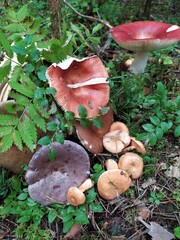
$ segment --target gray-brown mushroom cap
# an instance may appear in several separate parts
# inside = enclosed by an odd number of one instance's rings
[[[76,143],[66,140],[63,145],[56,142],[52,144],[56,154],[54,160],[49,160],[48,155],[50,146],[44,146],[39,149],[33,156],[29,164],[28,169],[26,173],[25,178],[29,185],[28,187],[28,191],[32,199],[44,205],[50,204],[54,202],[61,203],[63,204],[67,202],[67,191],[71,186],[78,187],[88,178],[88,173],[90,168],[90,164],[89,157],[85,149]]]

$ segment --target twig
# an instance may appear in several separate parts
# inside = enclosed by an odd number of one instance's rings
[[[82,14],[77,11],[70,3],[65,0],[62,1],[77,14],[82,17],[85,18],[86,18],[92,21],[97,21],[103,24],[109,28],[111,28],[114,26],[111,26],[109,22],[98,18]]]

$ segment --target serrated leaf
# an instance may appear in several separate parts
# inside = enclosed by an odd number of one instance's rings
[[[4,126],[13,125],[17,125],[17,124],[19,120],[16,116],[5,114],[1,114],[0,117],[0,125]]]
[[[43,137],[38,140],[38,144],[43,145],[41,146],[49,145],[51,142],[51,138],[49,136],[45,136]]]
[[[28,131],[27,131],[25,123],[21,122],[19,122],[18,126],[18,130],[23,142],[25,143],[28,148],[32,151],[34,150],[35,146],[33,143],[31,135],[30,136]]]
[[[160,124],[160,119],[156,116],[151,116],[150,119],[151,123],[152,123],[157,126]]]
[[[22,151],[23,148],[22,141],[21,137],[18,131],[16,130],[14,130],[13,133],[13,139],[14,143],[18,148],[18,149]]]
[[[28,17],[29,14],[27,5],[23,5],[19,10],[16,15],[17,15],[17,18],[19,22],[21,22],[27,17]]]
[[[85,128],[89,126],[90,124],[90,120],[88,119],[80,119],[80,125]]]
[[[45,132],[46,130],[46,123],[44,119],[38,112],[35,105],[31,104],[30,104],[28,108],[31,120],[36,124],[34,125],[36,125],[42,130]]]
[[[8,57],[11,58],[13,57],[13,53],[11,47],[11,45],[8,39],[2,31],[0,29],[0,43],[6,52]]]
[[[9,61],[9,64],[6,65],[2,67],[0,67],[0,77],[1,75],[0,79],[0,83],[2,83],[4,80],[9,74],[11,69],[11,65]]]
[[[47,130],[52,131],[56,131],[58,126],[56,122],[52,121],[54,122],[48,122],[47,125]]]
[[[27,33],[32,35],[36,32],[37,32],[40,27],[42,20],[42,18],[38,17],[37,17],[31,27],[28,31]]]
[[[24,68],[24,71],[28,73],[30,73],[34,71],[35,68],[32,64],[28,63],[30,64],[26,64]]]
[[[24,27],[21,25],[17,23],[12,23],[10,24],[6,25],[8,26],[3,27],[8,31],[15,33],[19,32],[23,32],[24,31]]]
[[[23,106],[27,106],[29,103],[29,98],[28,98],[25,96],[15,92],[11,92],[10,95],[10,97],[14,99],[16,103],[16,106],[18,104]]]
[[[31,137],[33,142],[36,143],[37,141],[37,130],[35,124],[30,119],[26,119],[24,122],[24,123],[26,127],[27,131]]]
[[[4,152],[10,149],[13,144],[12,134],[6,134],[8,135],[4,135],[1,140],[0,145],[0,152]]]
[[[50,95],[51,94],[55,94],[56,93],[56,89],[52,87],[47,87],[45,93],[46,91],[46,94]]]
[[[57,211],[55,209],[51,209],[48,214],[48,223],[51,223],[56,219],[57,215]]]
[[[61,144],[63,144],[65,139],[64,138],[64,134],[60,132],[57,132],[55,135],[55,137],[56,141],[60,143]]]
[[[0,137],[1,137],[5,135],[10,134],[12,132],[13,128],[12,126],[2,126],[4,127],[0,127]],[[1,119],[1,114],[0,117]]]
[[[28,85],[23,85],[15,81],[11,81],[13,80],[9,81],[9,84],[12,88],[13,89],[22,94],[30,98],[33,98],[34,94],[34,93],[31,89],[26,86]]]
[[[43,88],[37,88],[35,92],[34,93],[34,98],[37,99],[43,99],[45,91],[45,89]]]
[[[94,28],[93,26],[92,32],[93,34],[100,30],[103,26],[102,24],[97,24]]]
[[[156,127],[152,124],[146,123],[148,124],[144,124],[142,125],[143,129],[147,131],[148,132],[154,132],[155,128]]]

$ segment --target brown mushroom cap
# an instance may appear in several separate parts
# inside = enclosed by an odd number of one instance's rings
[[[66,140],[63,145],[56,142],[53,143],[52,146],[55,152],[55,156],[54,160],[50,161],[48,157],[50,146],[44,146],[39,149],[33,156],[29,164],[28,169],[26,173],[25,178],[29,185],[28,190],[31,198],[44,205],[51,204],[52,202],[65,203],[67,202],[67,192],[69,188],[73,186],[78,187],[88,178],[88,174],[90,167],[89,157],[87,153],[84,148],[77,144],[71,141]]]
[[[127,125],[122,122],[116,121],[117,122],[113,122],[111,125],[109,130],[110,132],[118,130],[127,132],[129,135],[129,130],[127,126],[125,126]]]
[[[124,170],[117,169],[115,170],[110,170],[106,171],[100,175],[97,185],[98,191],[101,196],[102,197],[107,200],[111,200],[115,199],[118,195],[123,193],[124,192],[130,187],[131,181],[131,180],[128,175]]]
[[[113,120],[113,111],[111,106],[109,104],[110,108],[109,111],[104,115],[98,117],[101,119],[103,126],[102,128],[98,128],[96,127],[91,123],[88,127],[84,128],[80,123],[78,120],[75,125],[77,135],[83,146],[89,151],[94,154],[101,153],[103,150],[103,137],[109,130],[109,128]]]
[[[117,131],[108,132],[108,133],[104,135],[103,140],[103,145],[105,149],[112,153],[118,153],[122,151],[123,149],[124,148],[129,145],[130,141],[130,137],[128,133],[124,131],[116,130]]]
[[[129,176],[133,179],[136,179],[140,177],[143,171],[143,166],[144,166],[142,158],[137,154],[128,152],[129,153],[126,153],[119,158],[118,164],[118,168],[121,169],[122,169],[127,172]]]
[[[59,105],[66,111],[66,110],[74,112],[75,117],[79,117],[78,110],[78,105],[83,105],[87,110],[88,114],[87,118],[93,118],[99,114],[99,109],[105,107],[109,101],[109,95],[110,89],[107,81],[108,75],[107,71],[105,67],[101,61],[96,55],[91,57],[82,59],[82,60],[71,58],[72,59],[69,63],[69,59],[65,60],[64,62],[57,65],[53,64],[47,69],[47,75],[49,82],[50,86],[55,88],[56,92],[54,96]],[[65,65],[67,61],[67,66]]]
[[[136,151],[144,155],[145,153],[146,155],[146,150],[142,142],[137,140],[133,137],[131,137],[131,145],[135,147]]]
[[[83,192],[79,189],[76,187],[70,187],[67,193],[67,200],[70,204],[74,206],[78,206],[84,203],[85,201],[85,196]]]
[[[107,159],[105,163],[106,169],[109,170],[113,170],[118,169],[118,165],[116,161],[112,159]]]

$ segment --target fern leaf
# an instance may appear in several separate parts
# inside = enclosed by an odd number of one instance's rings
[[[0,137],[4,137],[3,136],[11,133],[13,129],[13,127],[11,126],[2,126],[4,127],[0,127]]]
[[[16,92],[11,92],[10,95],[10,97],[14,99],[17,105],[18,104],[23,106],[27,106],[29,103],[29,98],[26,97],[26,96],[19,94]]]
[[[29,107],[29,112],[31,120],[35,123],[35,125],[39,127],[39,128],[45,132],[46,130],[46,123],[44,119],[42,117],[38,112],[35,105],[34,104],[30,104]]]
[[[34,150],[35,146],[33,143],[31,136],[28,131],[27,132],[26,125],[25,126],[24,122],[20,122],[18,125],[18,130],[23,142],[25,143],[28,148],[32,151]]]
[[[0,67],[0,77],[1,75],[0,79],[0,83],[2,83],[7,76],[9,75],[11,68],[10,61],[9,64],[6,65],[2,67]]]
[[[5,29],[11,32],[23,32],[24,31],[24,27],[18,23],[12,23],[4,27]]]
[[[19,120],[16,116],[5,114],[0,114],[0,125],[4,126],[13,125],[11,126],[16,125],[17,125]]]
[[[37,32],[40,27],[42,20],[42,18],[38,17],[40,18],[36,18],[32,26],[31,25],[31,29],[27,32],[27,34],[31,34],[32,35],[36,32]]]
[[[29,77],[25,74],[21,74],[20,76],[24,83],[26,83],[31,90],[35,91],[37,88],[37,87]]]
[[[22,94],[30,98],[32,98],[34,96],[34,92],[25,85],[23,85],[19,83],[14,81],[10,81],[9,84],[12,88],[13,89]]]
[[[25,18],[29,16],[28,8],[27,5],[23,5],[19,10],[17,13],[17,18],[20,22],[24,20]]]
[[[1,142],[0,148],[0,152],[4,152],[11,148],[11,147],[13,144],[12,134],[10,133],[11,134],[7,134],[2,137]]]
[[[3,47],[7,53],[7,54],[11,59],[13,57],[13,53],[11,47],[11,45],[9,41],[3,32],[0,30],[0,42]]]
[[[18,131],[16,130],[14,130],[13,133],[13,139],[14,143],[18,148],[18,149],[22,151],[23,149],[22,140],[20,135]]]
[[[28,131],[31,136],[33,142],[36,143],[37,143],[37,132],[35,124],[29,119],[28,118],[25,122],[27,131]]]

